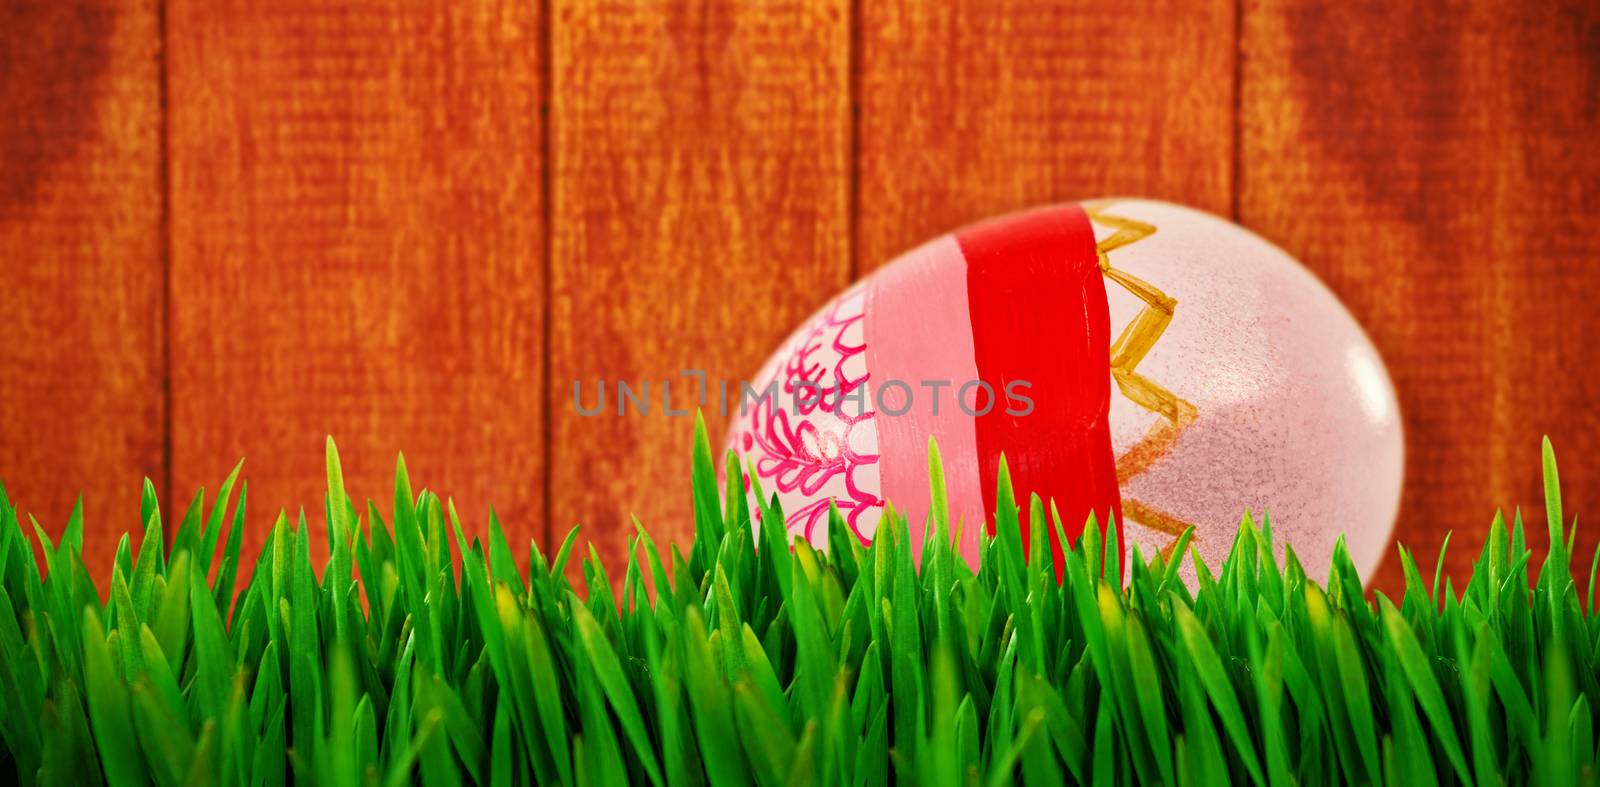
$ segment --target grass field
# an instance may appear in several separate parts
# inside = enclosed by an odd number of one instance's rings
[[[234,472],[211,501],[198,494],[181,518],[165,521],[147,484],[141,533],[119,543],[109,586],[97,586],[82,563],[82,514],[51,536],[0,497],[0,766],[27,784],[709,784],[956,785],[975,784],[1569,784],[1596,780],[1594,697],[1600,698],[1592,560],[1586,589],[1573,583],[1554,454],[1544,445],[1547,526],[1555,547],[1533,575],[1521,520],[1496,517],[1471,577],[1461,586],[1400,551],[1408,583],[1402,600],[1367,595],[1341,545],[1325,588],[1309,579],[1291,549],[1274,541],[1269,522],[1242,521],[1231,556],[1186,588],[1173,561],[1136,555],[1120,588],[1116,540],[1088,527],[1057,578],[1037,527],[1024,544],[1018,512],[1072,533],[1037,496],[1018,500],[1002,467],[994,538],[985,540],[979,574],[950,550],[946,504],[937,491],[920,567],[913,564],[908,524],[891,511],[867,547],[836,526],[826,555],[766,528],[755,537],[735,458],[722,486],[700,426],[691,481],[696,536],[688,554],[654,543],[641,525],[626,567],[582,560],[583,590],[568,583],[575,533],[549,555],[532,543],[525,574],[494,518],[469,542],[447,499],[411,488],[402,459],[389,511],[348,496],[332,440],[327,453],[326,555],[313,548],[308,521],[280,516],[245,588],[235,588],[247,489]],[[944,489],[937,451],[929,448],[934,490]],[[618,596],[607,572],[624,571]]]

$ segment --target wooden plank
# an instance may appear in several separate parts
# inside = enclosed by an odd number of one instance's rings
[[[693,528],[688,484],[692,418],[662,416],[659,385],[670,378],[674,407],[684,407],[697,387],[681,370],[704,370],[711,379],[747,380],[786,334],[847,282],[849,246],[849,13],[847,0],[777,0],[760,3],[671,0],[599,3],[556,0],[553,11],[551,341],[551,512],[555,538],[579,521],[619,582],[633,512],[647,524],[663,550],[671,540],[687,548]],[[582,380],[591,406],[597,380],[633,384],[651,380],[652,414],[618,416],[614,399],[604,415],[583,417],[573,407],[573,383]],[[713,437],[720,449],[723,418],[710,414]]]
[[[1464,582],[1496,506],[1524,505],[1530,518],[1529,543],[1541,554],[1545,546],[1539,467],[1539,436],[1552,435],[1563,464],[1566,511],[1594,517],[1600,473],[1587,459],[1600,449],[1600,422],[1593,417],[1593,393],[1600,384],[1600,290],[1593,269],[1600,242],[1588,224],[1600,211],[1600,159],[1592,154],[1600,108],[1600,5],[1566,0],[1534,12],[1515,2],[1418,6],[1401,13],[1381,2],[1322,3],[1317,0],[1245,0],[1243,17],[1240,218],[1305,261],[1342,297],[1370,332],[1398,385],[1408,437],[1407,481],[1397,536],[1430,567],[1447,530],[1457,532],[1448,557],[1447,573]],[[1396,592],[1404,583],[1392,553],[1379,571],[1377,587]],[[1580,571],[1586,570],[1589,538],[1580,534]]]
[[[1116,0],[955,0],[890,0],[860,4],[860,61],[859,200],[856,260],[861,271],[875,268],[911,246],[974,220],[1044,202],[1111,196],[1141,196],[1169,199],[1224,214],[1230,211],[1234,105],[1234,4],[1218,1],[1164,0],[1135,14]]]
[[[298,0],[265,4],[235,0],[171,0],[168,13],[173,233],[171,335],[173,484],[179,494],[217,484],[237,458],[246,455],[252,512],[246,547],[252,558],[276,510],[305,508],[320,530],[324,494],[323,439],[331,433],[339,442],[350,492],[391,507],[396,451],[407,451],[415,482],[456,498],[465,527],[480,533],[494,503],[514,544],[543,536],[542,331],[543,226],[540,25],[538,3],[489,0],[395,3]]]
[[[53,537],[59,537],[79,491],[83,490],[86,515],[85,560],[103,578],[123,530],[139,530],[140,480],[147,475],[163,486],[164,391],[163,332],[164,242],[162,180],[159,4],[153,0],[25,0],[0,4],[0,254],[6,309],[0,330],[0,476],[18,509],[33,512]]]

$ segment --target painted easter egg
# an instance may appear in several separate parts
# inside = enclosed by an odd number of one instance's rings
[[[1397,510],[1403,470],[1403,441],[1395,393],[1379,355],[1351,315],[1311,273],[1269,242],[1226,220],[1171,204],[1140,200],[1109,200],[1043,207],[978,223],[912,249],[827,303],[786,341],[745,388],[730,428],[729,447],[747,457],[765,491],[779,495],[789,533],[825,549],[831,499],[856,538],[871,541],[888,500],[909,516],[915,545],[930,502],[927,440],[937,439],[943,459],[952,522],[962,522],[957,551],[977,568],[979,527],[991,528],[1002,451],[1025,514],[1029,492],[1053,502],[1074,538],[1093,512],[1101,525],[1114,516],[1125,557],[1136,543],[1145,555],[1171,547],[1186,526],[1195,525],[1194,549],[1212,567],[1225,558],[1243,514],[1269,512],[1276,540],[1292,545],[1311,574],[1325,576],[1336,538],[1342,533],[1357,567],[1367,576],[1383,555]]]

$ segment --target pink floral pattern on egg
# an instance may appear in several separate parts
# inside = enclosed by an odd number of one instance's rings
[[[763,487],[786,501],[803,500],[803,505],[784,511],[788,533],[825,547],[828,504],[832,500],[856,537],[866,544],[873,538],[884,503],[879,491],[876,424],[865,386],[869,378],[863,323],[866,293],[859,285],[828,304],[796,331],[753,382],[755,401],[739,416],[731,443],[750,460]]]

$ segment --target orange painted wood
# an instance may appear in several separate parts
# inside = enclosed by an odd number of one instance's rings
[[[54,539],[59,537],[80,490],[86,512],[85,561],[93,571],[108,573],[117,541],[125,529],[139,530],[140,481],[147,475],[164,488],[163,239],[159,7],[155,0],[15,0],[0,5],[0,300],[0,477],[19,512],[32,512]]]
[[[681,370],[702,369],[713,379],[747,380],[786,333],[848,281],[850,222],[849,3],[845,0],[778,0],[750,3],[667,0],[597,3],[555,0],[552,23],[552,234],[550,305],[551,523],[557,540],[580,521],[617,582],[636,513],[664,551],[669,540],[687,548],[693,530],[689,481],[692,416],[663,417],[659,386],[670,378],[674,408],[689,406],[699,390]],[[652,415],[617,415],[613,383],[651,381]],[[573,406],[573,382],[583,380],[591,407],[597,380],[606,381],[610,406],[604,414],[585,418]],[[707,414],[719,449],[724,418]]]
[[[252,507],[246,550],[252,559],[279,507],[304,508],[321,531],[325,479],[322,442],[329,433],[338,440],[351,495],[392,507],[395,454],[406,450],[415,483],[455,498],[468,531],[483,533],[489,505],[494,503],[519,554],[543,532],[542,329],[544,228],[539,3],[513,1],[360,2],[171,0],[168,5],[172,195],[172,468],[174,489],[215,488],[235,460],[246,455]]]
[[[1398,386],[1408,439],[1406,488],[1397,535],[1430,571],[1446,531],[1455,530],[1446,572],[1464,583],[1495,508],[1522,505],[1530,521],[1529,543],[1541,554],[1546,544],[1539,465],[1540,436],[1550,434],[1562,463],[1566,510],[1592,520],[1600,506],[1600,475],[1593,460],[1600,446],[1593,393],[1600,387],[1600,282],[1594,268],[1600,248],[1592,223],[1600,213],[1600,159],[1594,148],[1600,126],[1600,5],[1571,0],[1536,9],[1512,2],[1420,7],[1401,13],[1383,2],[1324,3],[1317,0],[1246,0],[1243,15],[1240,219],[1305,261],[1336,291],[1372,334]],[[1376,586],[1396,593],[1404,584],[1393,553],[1380,568]],[[1579,532],[1580,573],[1586,573],[1593,539]]]
[[[1235,19],[1233,2],[1166,0],[1134,10],[1115,0],[890,0],[860,3],[859,92],[861,101],[856,261],[861,271],[871,270],[918,243],[975,220],[1045,202],[1108,196],[1141,196],[1170,199],[1224,214],[1230,210],[1233,151]]]
[[[674,406],[689,404],[692,368],[735,381],[748,377],[794,325],[849,281],[915,244],[974,219],[1045,201],[1144,194],[1231,214],[1308,263],[1358,315],[1391,365],[1409,429],[1408,479],[1399,535],[1429,567],[1446,530],[1458,530],[1448,568],[1463,579],[1493,508],[1521,504],[1541,522],[1537,438],[1550,432],[1563,459],[1568,513],[1592,515],[1600,500],[1592,394],[1600,380],[1600,243],[1586,224],[1599,213],[1600,9],[1572,0],[1533,12],[1509,0],[1402,12],[1370,0],[1162,0],[1135,13],[1109,0],[849,0],[379,3],[110,0],[14,0],[0,9],[0,263],[8,309],[0,329],[0,473],[12,498],[58,532],[79,489],[87,493],[89,566],[103,571],[123,529],[135,529],[139,478],[150,474],[170,506],[218,483],[239,455],[250,456],[252,553],[279,507],[304,507],[320,523],[323,436],[339,438],[352,493],[389,500],[395,451],[407,450],[417,482],[455,497],[473,533],[493,503],[518,543],[537,536],[549,546],[582,521],[617,576],[634,512],[664,541],[688,542],[690,417],[662,417],[660,381],[673,380]],[[651,381],[652,415],[617,417],[615,382]],[[607,414],[587,419],[573,411],[572,382],[607,381]],[[1388,561],[1376,586],[1399,589],[1398,561]]]

